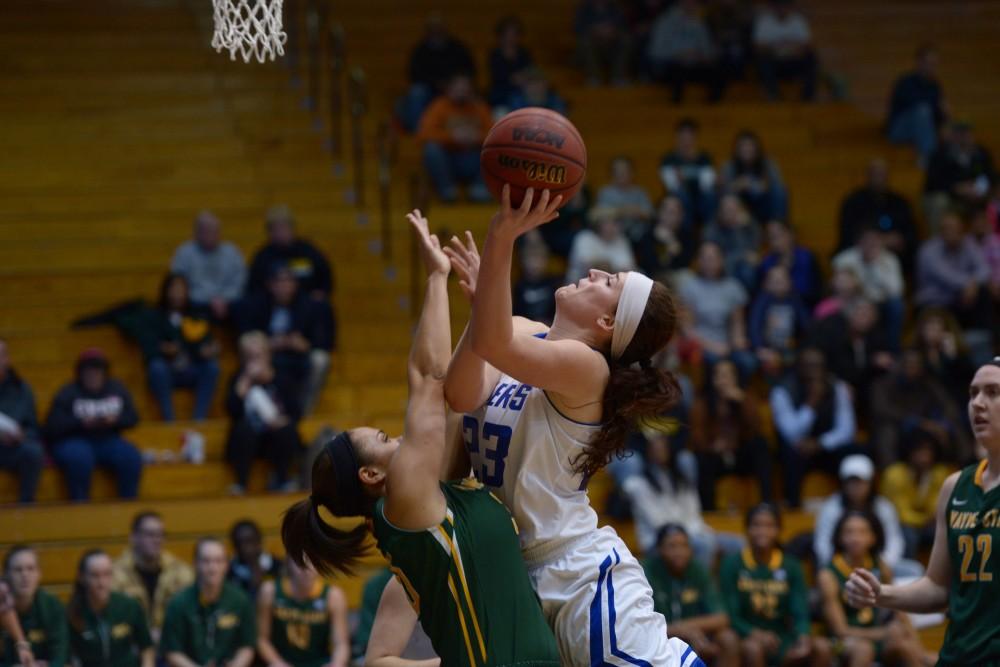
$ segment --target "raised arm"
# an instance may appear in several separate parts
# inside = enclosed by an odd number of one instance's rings
[[[385,587],[376,615],[366,652],[364,664],[370,667],[440,667],[440,660],[436,658],[428,660],[408,660],[400,657],[407,645],[418,620],[417,615],[410,605],[403,587],[394,576]]]

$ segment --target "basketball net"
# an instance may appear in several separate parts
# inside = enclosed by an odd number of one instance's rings
[[[286,38],[282,23],[282,8],[283,0],[213,0],[214,12],[214,34],[211,45],[218,51],[228,50],[232,61],[239,54],[246,63],[254,58],[261,63],[285,54],[283,48]]]

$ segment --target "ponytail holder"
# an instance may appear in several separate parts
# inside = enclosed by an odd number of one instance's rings
[[[653,280],[642,274],[634,271],[630,271],[626,274],[623,287],[615,313],[615,321],[612,333],[611,348],[611,357],[615,360],[620,359],[624,352],[632,341],[643,314],[653,286]]]

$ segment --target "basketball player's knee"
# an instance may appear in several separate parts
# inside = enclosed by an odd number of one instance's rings
[[[828,639],[821,637],[814,637],[812,640],[812,664],[817,665],[826,665],[831,664],[833,654],[832,645]],[[871,650],[874,651],[873,645]],[[872,658],[875,657],[873,652]]]
[[[746,638],[741,641],[741,651],[747,664],[752,665],[764,665],[765,653],[763,647],[757,640],[750,638]]]
[[[875,647],[873,643],[867,640],[856,638],[848,638],[844,644],[844,654],[850,664],[857,664],[862,662],[869,663],[873,661],[875,657]]]
[[[740,640],[736,632],[729,628],[725,628],[716,633],[714,639],[719,648],[722,653],[731,655],[738,653],[740,646]]]

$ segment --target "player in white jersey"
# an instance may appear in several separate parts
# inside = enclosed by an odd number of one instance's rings
[[[448,253],[473,306],[469,326],[453,356],[444,390],[453,410],[467,413],[462,424],[475,475],[508,505],[519,525],[523,556],[566,665],[597,666],[691,667],[704,664],[686,643],[667,636],[666,620],[653,609],[652,593],[640,565],[611,527],[600,528],[585,491],[590,476],[612,460],[639,419],[660,414],[677,401],[680,391],[673,376],[650,367],[650,358],[670,340],[676,323],[675,305],[667,288],[635,272],[611,274],[595,270],[577,284],[556,290],[556,315],[551,328],[511,316],[510,268],[514,242],[520,235],[557,217],[560,198],[529,190],[521,207],[513,209],[505,186],[500,210],[492,220],[480,260],[470,234],[465,245],[454,239]]]

